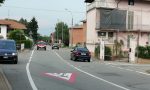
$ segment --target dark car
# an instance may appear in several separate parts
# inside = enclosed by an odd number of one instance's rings
[[[47,46],[46,42],[42,41],[38,41],[40,42],[37,42],[37,50],[42,49],[46,50],[46,46]]]
[[[52,49],[59,49],[59,44],[58,43],[54,43],[52,46]]]
[[[13,61],[15,65],[16,63],[17,65],[18,59],[18,54],[16,48],[16,44],[14,40],[0,40],[0,61]]]
[[[75,49],[71,51],[71,55],[69,56],[71,56],[71,60],[74,60],[75,61],[79,59],[82,60],[88,60],[86,61],[90,62],[91,56],[91,54],[87,48],[83,47],[75,47]]]

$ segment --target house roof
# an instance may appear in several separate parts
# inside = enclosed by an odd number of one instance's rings
[[[17,22],[16,21],[8,20],[0,20],[0,25],[8,25],[10,27],[8,28],[15,29],[19,29],[23,30],[27,29],[25,25]]]

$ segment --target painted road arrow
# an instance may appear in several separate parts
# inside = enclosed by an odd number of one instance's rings
[[[75,74],[71,73],[45,73],[46,76],[56,77],[56,78],[68,81],[70,82],[74,82],[75,80]]]

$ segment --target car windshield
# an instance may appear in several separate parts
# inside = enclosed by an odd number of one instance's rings
[[[47,44],[44,42],[39,42],[36,44]]]
[[[88,52],[88,49],[86,48],[77,48],[78,51],[81,51]]]
[[[58,46],[58,43],[55,43],[52,45],[57,46]]]
[[[6,49],[11,50],[15,50],[16,48],[15,44],[12,42],[7,42],[1,41],[0,44],[0,49]]]

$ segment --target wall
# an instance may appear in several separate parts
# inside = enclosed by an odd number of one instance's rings
[[[5,38],[3,39],[7,39],[7,26],[3,25],[0,25],[1,31],[1,33],[0,34]]]
[[[91,52],[93,53],[95,48],[95,45],[94,45],[97,39],[96,36],[97,38],[97,31],[95,30],[96,26],[96,9],[93,9],[87,12],[87,26],[86,39],[86,45],[87,47],[90,51]]]
[[[138,39],[138,32],[119,32],[118,37],[118,41],[123,40],[124,44],[124,47],[121,49],[126,50],[127,50],[128,47],[127,46],[128,35],[133,35],[133,39],[134,37],[136,41],[136,45],[137,47]],[[145,43],[148,42],[148,38],[149,34],[147,33],[143,33],[143,32],[139,34],[139,45],[142,46],[148,45]]]
[[[85,41],[84,40],[84,36],[85,38],[83,28],[77,28],[75,29],[74,27],[73,32],[73,46],[74,46],[79,43],[83,44]]]

